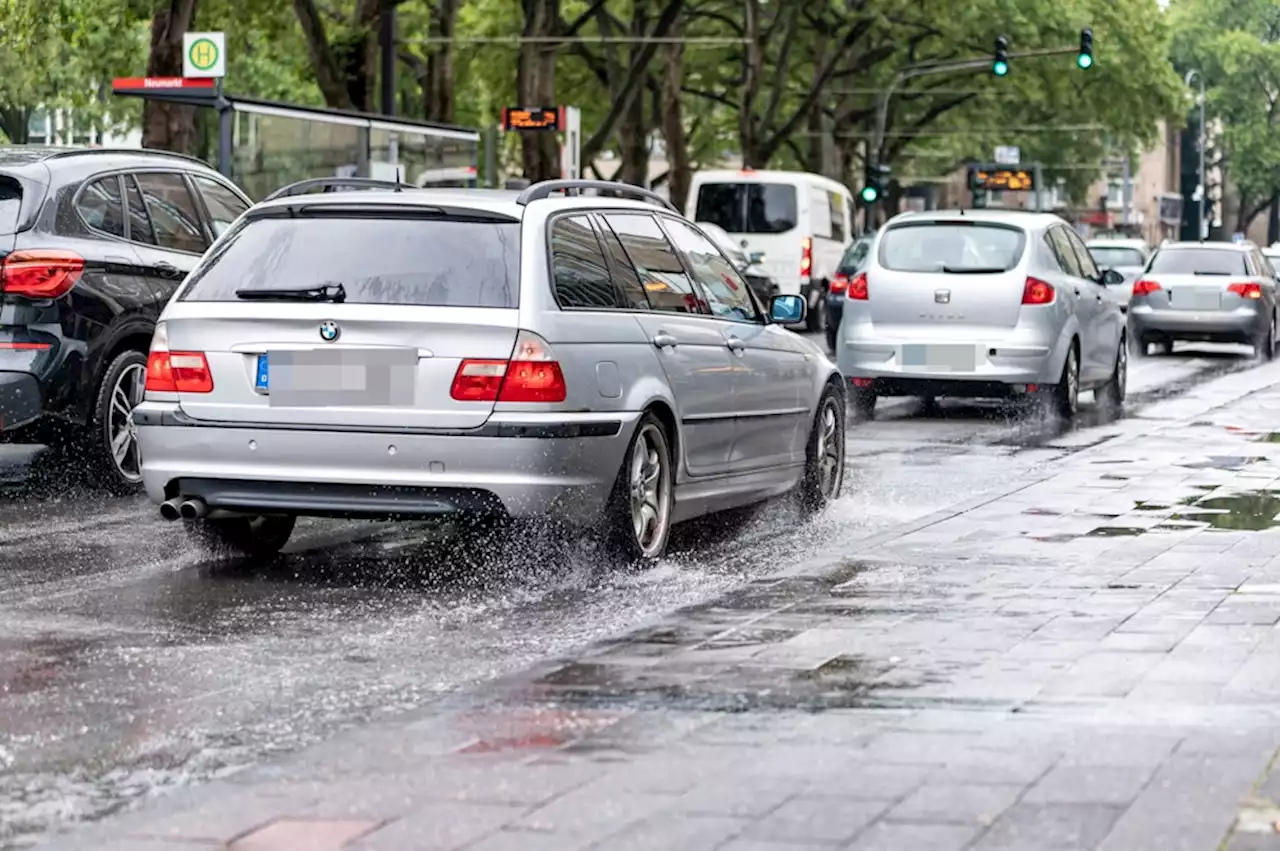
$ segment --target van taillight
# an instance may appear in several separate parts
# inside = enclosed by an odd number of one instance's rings
[[[80,277],[85,265],[84,259],[75,252],[37,249],[16,251],[6,256],[0,263],[0,292],[37,300],[56,299],[70,291]]]
[[[812,268],[812,241],[810,237],[802,237],[801,252],[800,274],[802,278],[809,278]]]

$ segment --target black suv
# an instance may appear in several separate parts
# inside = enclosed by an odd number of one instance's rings
[[[140,464],[130,412],[143,396],[148,352],[156,318],[176,288],[214,239],[252,204],[238,188],[199,160],[167,152],[0,146],[0,440],[77,447],[88,454],[105,486],[120,493],[141,489]]]

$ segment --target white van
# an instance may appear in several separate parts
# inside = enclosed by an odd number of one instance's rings
[[[821,308],[828,283],[834,276],[846,246],[851,241],[855,212],[853,194],[841,183],[813,173],[743,169],[702,171],[694,173],[688,199],[687,218],[717,225],[732,236],[748,254],[763,254],[762,264],[778,282],[781,293],[805,295],[809,304],[808,327],[814,331],[821,330],[825,311]]]

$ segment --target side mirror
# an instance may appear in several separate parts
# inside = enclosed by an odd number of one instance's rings
[[[1124,275],[1113,269],[1105,269],[1101,275],[1101,283],[1106,286],[1115,286],[1125,283]]]
[[[758,264],[763,262],[765,258],[765,254],[762,252],[751,252],[748,256],[749,262],[753,265]]]
[[[771,297],[769,315],[771,322],[775,324],[795,324],[804,321],[807,309],[807,301],[799,295],[775,295]]]

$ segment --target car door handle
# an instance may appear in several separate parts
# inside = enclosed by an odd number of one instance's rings
[[[163,277],[170,278],[177,278],[182,277],[183,273],[175,266],[166,262],[160,262],[155,264],[155,268]]]
[[[1095,300],[1099,303],[1103,303],[1103,295],[1099,294],[1095,296]]]
[[[664,348],[669,347],[674,349],[677,345],[677,339],[672,335],[664,331],[658,331],[652,339],[653,344],[659,348]]]
[[[726,339],[726,344],[730,350],[737,352],[745,349],[746,345],[743,341],[735,336],[731,336]]]
[[[1075,288],[1074,292],[1077,297],[1080,297],[1082,293],[1080,289],[1079,288]]]

